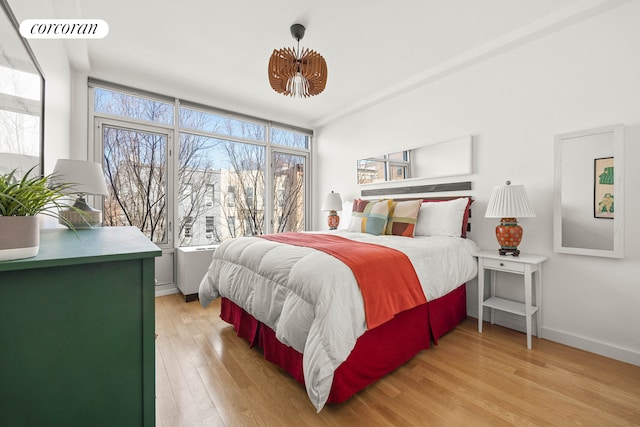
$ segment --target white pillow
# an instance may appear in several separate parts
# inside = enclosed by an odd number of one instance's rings
[[[352,214],[353,201],[343,201],[342,205],[342,209],[340,215],[340,220],[338,228],[340,230],[349,230]]]
[[[462,224],[465,212],[468,202],[468,198],[459,198],[448,201],[436,202],[424,202],[421,207],[418,215],[415,232],[415,236],[442,236],[461,237]]]

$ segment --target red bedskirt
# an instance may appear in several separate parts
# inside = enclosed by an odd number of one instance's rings
[[[435,344],[439,338],[458,324],[466,317],[466,287],[464,284],[445,296],[396,315],[394,319],[366,332],[357,340],[354,348],[348,357],[335,372],[331,391],[326,403],[338,403],[346,400],[354,394],[404,364],[421,350],[429,348],[431,339]],[[290,374],[300,383],[304,385],[304,378],[302,364],[302,354],[278,341],[273,330],[258,321],[230,300],[222,298],[220,318],[234,326],[238,336],[245,338],[252,347],[258,345],[263,351],[265,359],[280,366]]]

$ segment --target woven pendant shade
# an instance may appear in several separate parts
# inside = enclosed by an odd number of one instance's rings
[[[315,96],[322,92],[326,86],[328,72],[326,63],[322,55],[315,51],[307,48],[300,50],[299,42],[304,35],[305,28],[299,24],[294,24],[291,28],[291,33],[298,42],[298,49],[290,48],[275,49],[270,58],[268,66],[269,81],[272,88],[277,92],[288,96],[303,97]]]

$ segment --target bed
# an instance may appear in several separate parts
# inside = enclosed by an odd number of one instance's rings
[[[456,198],[452,200],[367,201],[359,200],[344,204],[342,229],[328,232],[284,233],[279,235],[244,237],[223,242],[215,252],[210,266],[200,285],[199,298],[203,307],[221,296],[221,318],[234,326],[237,334],[263,350],[264,358],[280,366],[306,387],[309,399],[319,412],[326,403],[339,403],[402,365],[420,351],[427,348],[466,317],[466,282],[476,276],[475,242],[465,238],[471,198]],[[404,291],[405,281],[419,290]],[[362,282],[375,284],[368,288]]]

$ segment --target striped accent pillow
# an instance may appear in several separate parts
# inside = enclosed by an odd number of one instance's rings
[[[377,202],[369,202],[364,209],[362,221],[361,231],[369,234],[378,235],[384,234],[393,200],[390,199]]]
[[[364,210],[369,203],[369,201],[360,199],[354,199],[352,207],[352,214],[351,221],[349,225],[348,231],[355,232],[364,232],[362,228],[362,221],[364,217]]]
[[[422,204],[422,199],[408,201],[394,202],[391,207],[388,220],[384,234],[389,235],[394,235],[408,237],[414,237],[415,228],[417,221],[419,211]]]

